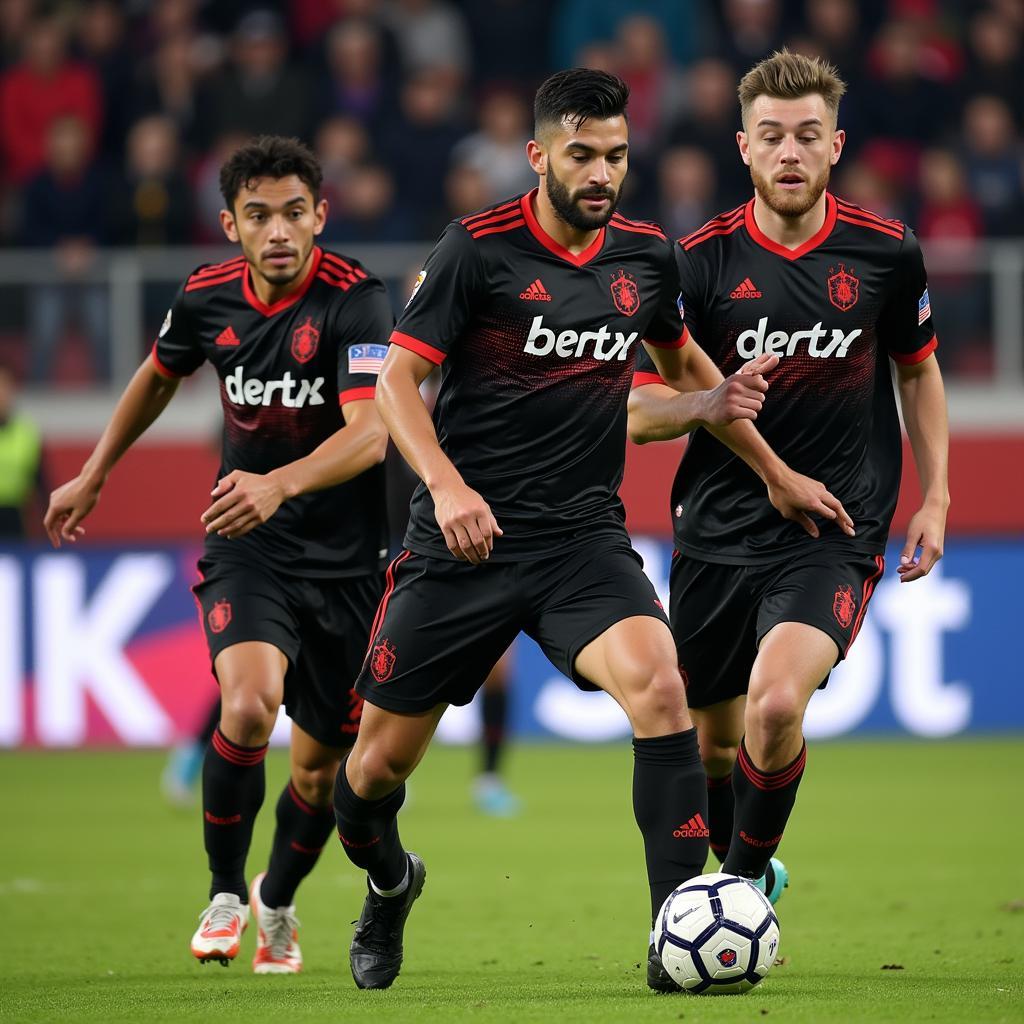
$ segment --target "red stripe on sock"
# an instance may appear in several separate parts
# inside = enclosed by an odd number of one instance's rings
[[[292,780],[290,780],[287,787],[289,795],[298,808],[305,813],[311,816],[318,816],[326,813],[327,808],[317,808],[311,805],[302,798],[296,789]]]
[[[364,849],[373,846],[381,840],[381,836],[378,835],[368,842],[366,843],[360,843],[348,840],[339,830],[338,835],[340,840],[344,846],[356,849]]]
[[[218,728],[214,733],[212,739],[212,745],[216,753],[228,762],[239,766],[250,767],[262,763],[265,758],[268,748],[267,744],[255,748],[243,747],[228,740]]]
[[[800,753],[793,763],[777,772],[769,773],[762,772],[754,766],[742,742],[738,754],[738,762],[743,773],[754,786],[765,791],[769,791],[783,788],[797,779],[803,772],[806,760],[806,744],[802,748]]]

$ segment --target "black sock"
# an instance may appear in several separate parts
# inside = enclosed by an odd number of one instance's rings
[[[724,863],[727,855],[732,834],[735,802],[732,786],[732,776],[730,774],[717,778],[707,777],[708,799],[708,822],[710,833],[710,849],[720,863]]]
[[[293,782],[289,781],[279,797],[276,809],[276,826],[268,871],[262,883],[260,895],[265,905],[271,908],[292,905],[297,887],[314,866],[334,826],[334,817],[330,807],[316,807],[307,803],[296,791]]]
[[[695,728],[679,733],[653,738],[634,738],[633,806],[636,820],[644,839],[647,869],[651,893],[653,919],[669,894],[682,883],[702,872],[708,854],[707,789]]]
[[[196,743],[204,747],[211,741],[213,735],[219,724],[221,713],[221,700],[218,698],[211,707],[205,720],[201,728],[196,735]]]
[[[735,797],[735,818],[732,837],[724,870],[755,880],[765,874],[770,859],[778,847],[794,804],[806,761],[806,744],[802,746],[796,758],[782,769],[768,773],[756,768],[741,741],[736,764],[733,769],[732,780]]]
[[[508,703],[507,692],[503,689],[491,691],[484,689],[482,703],[483,737],[483,772],[496,774],[504,745]]]
[[[265,778],[264,761],[268,746],[244,747],[229,741],[218,727],[204,757],[202,787],[204,819],[204,841],[212,876],[210,897],[219,892],[235,893],[245,903],[248,897],[244,874],[245,863],[252,836],[254,822],[265,796]]]
[[[405,797],[405,783],[391,794],[377,801],[364,800],[355,793],[348,782],[344,760],[339,768],[334,787],[334,811],[339,835],[344,851],[353,864],[366,871],[374,885],[385,891],[397,888],[406,876],[408,859],[400,841],[396,818]]]

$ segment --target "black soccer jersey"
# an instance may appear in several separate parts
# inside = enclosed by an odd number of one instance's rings
[[[219,375],[224,419],[221,477],[235,469],[262,474],[305,456],[343,426],[342,404],[372,397],[394,319],[384,285],[353,260],[316,248],[307,278],[297,291],[269,307],[253,291],[245,258],[197,269],[182,286],[160,331],[152,357],[159,371],[172,378],[190,374],[208,359]],[[206,549],[217,557],[267,562],[281,572],[325,577],[362,574],[382,568],[387,546],[383,466],[376,466],[345,483],[285,501],[269,521],[234,541],[208,534]]]
[[[486,499],[505,535],[496,540],[492,556],[497,562],[528,559],[586,544],[601,534],[622,534],[625,514],[617,494],[623,473],[627,398],[639,342],[679,348],[686,338],[678,307],[678,286],[671,247],[659,228],[615,215],[587,250],[575,256],[552,239],[537,222],[530,193],[450,224],[429,257],[391,340],[442,366],[442,382],[433,417],[440,445],[467,483]],[[451,559],[436,521],[432,498],[422,482],[413,496],[406,546],[418,554]]]
[[[775,450],[794,470],[821,480],[842,502],[856,524],[856,540],[849,539],[833,524],[822,525],[822,539],[840,539],[872,554],[883,550],[897,498],[901,471],[901,436],[887,356],[899,363],[919,363],[936,348],[924,266],[916,237],[902,222],[882,218],[827,194],[826,218],[820,231],[797,250],[788,250],[765,237],[754,220],[753,201],[715,219],[676,245],[686,326],[726,376],[764,352],[778,353],[782,361],[769,375],[770,389],[755,425]],[[808,538],[799,525],[782,519],[770,504],[758,476],[707,431],[697,429],[691,437],[672,488],[671,507],[677,548],[697,559],[738,564],[780,560]],[[645,352],[638,366],[636,385],[661,381]]]

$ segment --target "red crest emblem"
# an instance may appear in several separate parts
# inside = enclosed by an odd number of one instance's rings
[[[231,604],[225,598],[216,602],[206,618],[211,632],[218,634],[222,632],[230,624],[232,617],[232,611]]]
[[[853,620],[856,604],[853,589],[850,585],[844,584],[838,587],[835,593],[833,603],[833,613],[837,621],[842,628],[848,628]]]
[[[297,328],[293,333],[291,348],[292,355],[300,363],[305,364],[315,355],[318,347],[320,333],[317,327],[312,324],[311,317],[307,317],[304,323]]]
[[[370,661],[370,669],[377,683],[383,683],[391,676],[394,669],[397,657],[395,646],[386,638],[382,637],[373,648]]]
[[[723,967],[729,968],[735,965],[738,959],[738,955],[736,951],[730,948],[727,948],[720,951],[715,957]]]
[[[837,308],[844,312],[852,308],[857,302],[859,298],[859,279],[846,269],[844,264],[840,263],[838,271],[831,267],[828,279],[828,292],[830,302]]]
[[[625,269],[620,269],[612,277],[610,287],[613,301],[619,312],[626,316],[633,316],[640,307],[640,297],[638,288],[634,277],[626,273]]]

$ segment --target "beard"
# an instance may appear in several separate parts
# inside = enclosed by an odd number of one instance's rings
[[[295,269],[276,268],[263,262],[258,254],[249,250],[243,245],[243,254],[252,270],[257,273],[269,284],[275,287],[282,287],[293,283],[303,271],[313,247],[313,239],[303,249],[299,249]]]
[[[545,187],[548,198],[557,216],[574,229],[587,232],[597,230],[605,226],[611,218],[617,207],[621,193],[610,188],[602,189],[582,189],[572,194],[566,185],[556,177],[552,168],[549,165],[545,178]],[[591,214],[587,213],[577,205],[580,198],[596,196],[609,198],[610,202],[606,212]]]
[[[797,219],[809,212],[818,201],[829,182],[831,167],[827,165],[817,178],[808,182],[803,192],[793,193],[777,188],[772,181],[751,167],[751,177],[755,189],[770,210],[782,217]]]

